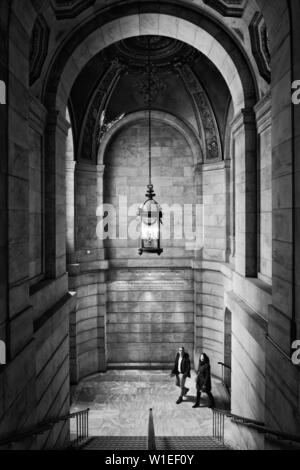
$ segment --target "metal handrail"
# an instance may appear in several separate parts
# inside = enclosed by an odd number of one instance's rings
[[[214,411],[221,413],[223,413],[227,417],[232,419],[233,420],[242,424],[250,423],[256,425],[261,426],[265,426],[265,423],[254,419],[234,414],[225,410],[221,410],[217,409]]]
[[[222,369],[222,384],[226,390],[227,393],[230,399],[230,391],[228,387],[225,382],[225,373],[224,369],[226,368],[231,371],[231,367],[228,365],[224,363],[219,361],[218,364],[219,365],[221,365]]]
[[[54,425],[60,423],[58,422],[66,421],[69,419],[76,418],[76,440],[75,440],[77,444],[84,439],[88,437],[88,421],[89,407],[87,409],[65,415],[46,421],[41,422],[35,426],[26,430],[22,432],[16,432],[6,437],[0,439],[0,446],[3,446],[15,443],[31,437],[34,437],[50,430],[54,427]]]
[[[151,407],[149,410],[148,435],[148,450],[156,450],[155,434],[154,427],[153,412]]]
[[[223,444],[224,444],[224,427],[225,417],[227,415],[219,410],[213,409],[213,437]]]
[[[218,364],[222,366],[231,370],[231,366],[228,365],[222,362],[218,362]]]
[[[233,423],[242,425],[255,430],[260,433],[272,435],[277,437],[282,440],[300,443],[300,435],[297,435],[279,431],[268,427],[262,422],[249,418],[237,415],[232,413],[225,410],[213,408],[213,436],[221,442],[224,443],[224,425],[225,417],[230,418]]]
[[[276,430],[265,426],[262,426],[251,423],[246,422],[244,423],[240,423],[259,432],[260,433],[272,435],[277,437],[281,440],[290,441],[300,443],[300,435],[297,435],[279,431]],[[234,418],[232,421],[235,422]]]

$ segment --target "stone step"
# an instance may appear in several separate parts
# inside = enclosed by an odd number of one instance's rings
[[[155,437],[157,450],[195,450],[229,450],[228,448],[216,439],[210,436],[201,436],[197,437],[193,436],[168,436],[164,437],[159,436]]]
[[[175,451],[184,450],[228,450],[230,449],[214,438],[209,436],[201,436],[197,437],[193,436],[158,436],[155,438],[156,442],[156,446],[157,450],[177,450]],[[110,450],[114,451],[129,450],[147,450],[148,442],[147,436],[98,436],[90,439],[85,445],[81,447],[81,450]]]

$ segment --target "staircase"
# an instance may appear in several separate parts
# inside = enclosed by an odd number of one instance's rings
[[[209,436],[198,436],[200,437],[190,436],[175,437],[173,436],[155,436],[156,451],[177,450],[175,451],[200,450],[228,450],[230,449],[214,438]],[[110,436],[99,436],[91,438],[85,445],[81,446],[80,450],[107,450],[111,451],[140,450],[148,450],[148,440],[147,436]]]

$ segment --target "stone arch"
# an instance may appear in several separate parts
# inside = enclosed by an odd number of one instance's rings
[[[176,129],[187,141],[193,153],[194,163],[196,165],[203,162],[203,153],[200,141],[197,137],[194,131],[189,124],[171,114],[166,112],[153,110],[151,113],[152,119],[157,121],[161,121]],[[97,159],[97,165],[104,165],[104,158],[106,150],[114,137],[123,128],[131,124],[141,120],[147,119],[148,115],[148,111],[139,111],[127,115],[117,123],[104,135],[99,148]]]
[[[64,115],[73,84],[80,72],[93,57],[106,47],[122,39],[142,35],[165,35],[184,42],[194,47],[211,60],[220,72],[228,86],[232,98],[239,136],[244,141],[239,146],[239,151],[242,164],[248,171],[247,177],[251,179],[251,172],[255,173],[256,140],[254,135],[255,123],[250,111],[257,100],[257,85],[253,77],[253,72],[244,54],[226,32],[214,21],[207,17],[200,16],[195,10],[178,9],[173,10],[163,3],[157,11],[157,2],[149,3],[147,11],[144,4],[133,4],[130,11],[121,7],[116,11],[111,7],[109,17],[104,13],[95,17],[94,21],[84,26],[65,42],[52,64],[44,84],[43,99],[51,115],[53,124],[46,135],[45,150],[50,162],[53,158],[53,150],[59,143],[60,137],[56,130],[55,120],[61,121],[60,116]],[[257,227],[249,219],[241,224],[241,232],[242,244],[245,248],[240,255],[239,272],[251,276],[256,276],[256,243],[254,235]],[[255,207],[256,188],[251,192],[244,191],[241,200],[242,207],[241,214],[246,213],[249,207]],[[246,234],[250,230],[252,238],[252,244],[245,243]],[[59,157],[55,154],[56,161],[59,167]],[[245,160],[251,160],[250,166]],[[79,44],[80,37],[84,38]],[[242,115],[238,114],[245,109]]]
[[[231,93],[236,113],[242,108],[255,104],[257,95],[256,86],[251,69],[244,55],[227,33],[219,27],[216,23],[193,12],[175,11],[163,5],[157,13],[157,4],[149,4],[149,13],[143,12],[143,4],[139,9],[131,7],[132,12],[129,16],[127,9],[123,13],[121,8],[115,19],[105,22],[105,13],[101,18],[97,17],[93,25],[86,25],[86,31],[81,33],[85,39],[79,44],[75,45],[71,38],[57,54],[56,59],[48,73],[48,78],[43,91],[45,100],[58,108],[64,103],[69,95],[73,84],[79,72],[94,55],[115,42],[129,37],[143,35],[164,35],[183,41],[199,50],[213,62],[223,76]],[[115,16],[112,10],[110,18]],[[95,31],[95,23],[99,25]]]

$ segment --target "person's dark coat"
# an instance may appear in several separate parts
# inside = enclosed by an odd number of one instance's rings
[[[210,365],[208,357],[204,354],[204,362],[201,362],[201,359],[199,359],[199,364],[197,374],[197,385],[199,388],[201,390],[209,392],[211,391],[211,374]]]
[[[189,354],[184,352],[181,364],[181,373],[185,375],[187,376],[185,377],[191,377],[190,372],[190,363]],[[178,363],[180,355],[181,354],[177,353],[173,370],[172,369],[172,374],[177,375],[179,374],[178,369]]]

